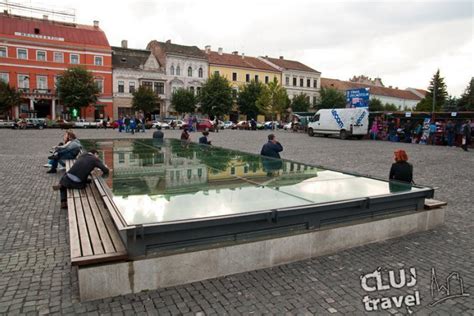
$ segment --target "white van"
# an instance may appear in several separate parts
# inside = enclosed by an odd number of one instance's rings
[[[339,109],[322,109],[318,111],[310,121],[308,125],[308,132],[309,136],[313,136],[316,134],[320,134],[325,136],[336,135],[343,139],[353,136],[361,140],[368,132],[368,121],[369,113],[366,108],[341,108]]]

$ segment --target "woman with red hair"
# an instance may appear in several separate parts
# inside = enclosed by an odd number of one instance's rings
[[[394,180],[403,182],[412,183],[413,181],[413,166],[407,162],[408,158],[407,153],[403,150],[399,149],[394,152],[394,157],[395,163],[392,164],[389,176],[389,180]]]

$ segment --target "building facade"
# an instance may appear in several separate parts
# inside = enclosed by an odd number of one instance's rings
[[[61,117],[69,117],[69,110],[58,99],[56,88],[56,82],[61,73],[71,67],[81,66],[91,72],[101,92],[96,105],[81,109],[80,116],[87,119],[113,117],[112,104],[112,65],[111,50],[105,34],[99,27],[99,22],[95,21],[93,26],[49,20],[47,16],[41,19],[13,15],[6,13],[0,13],[0,79],[7,82],[21,92],[21,104],[13,109],[11,114],[13,118],[24,117],[47,117],[54,119]]]
[[[266,57],[260,57],[261,60],[278,69],[281,73],[282,81],[282,85],[287,91],[289,98],[292,99],[296,96],[304,93],[307,97],[311,105],[315,105],[319,97],[321,82],[321,72],[313,69],[297,61],[288,60],[281,56],[278,59]]]
[[[194,92],[195,95],[199,95],[201,87],[208,78],[209,68],[207,57],[198,47],[173,44],[170,40],[163,42],[153,40],[148,44],[146,49],[151,51],[156,58],[158,62],[164,69],[166,81],[162,116],[177,115],[171,105],[171,99],[172,93],[181,88],[187,89]]]
[[[232,54],[224,53],[222,48],[219,48],[218,51],[212,51],[210,46],[206,46],[205,51],[209,61],[209,75],[218,74],[228,79],[234,91],[235,96],[239,90],[241,86],[249,83],[253,80],[268,84],[276,78],[280,84],[281,82],[281,71],[257,58],[242,54],[240,55],[235,50]]]
[[[423,90],[417,89],[417,93],[414,93],[412,88],[405,90],[396,88],[379,86],[356,82],[337,80],[339,79],[321,78],[321,88],[333,88],[345,94],[346,90],[364,88],[369,88],[370,99],[378,98],[383,104],[394,104],[401,110],[409,110],[414,109],[417,104],[421,101],[422,97],[421,97]]]
[[[165,103],[168,86],[164,67],[161,66],[155,56],[149,50],[129,49],[127,46],[127,41],[124,40],[121,47],[112,47],[113,83],[113,116],[117,117],[136,114],[132,107],[133,94],[139,86],[145,86],[154,91],[156,95],[160,98],[160,102],[155,111],[151,113],[153,119],[165,112]]]

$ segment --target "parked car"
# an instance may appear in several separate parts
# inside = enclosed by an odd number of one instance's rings
[[[271,129],[275,128],[278,129],[283,127],[283,125],[282,127],[278,121],[268,121],[264,123],[265,129]]]
[[[259,130],[261,130],[265,129],[265,124],[262,122],[257,122],[256,128]]]
[[[161,129],[170,129],[170,125],[166,122],[154,122],[151,127],[152,129],[156,129],[158,125],[159,127],[160,125]]]
[[[66,121],[68,120],[59,119],[51,126],[54,127],[58,127],[62,129],[70,129],[74,127],[74,122]]]
[[[241,121],[237,123],[234,129],[245,130],[249,130],[250,128],[251,127],[249,122],[247,121]]]
[[[292,128],[292,122],[289,122],[285,124],[284,123],[283,128],[285,130],[291,130]]]
[[[234,122],[230,121],[226,121],[224,122],[223,123],[223,128],[226,129],[232,129],[234,128],[236,124]]]
[[[44,118],[27,118],[25,119],[21,119],[14,123],[14,124],[13,128],[24,129],[30,128],[41,129],[48,127]]]
[[[198,131],[215,131],[214,123],[210,120],[208,119],[198,119],[197,123],[197,127],[196,127]],[[183,123],[183,128],[188,128],[188,124],[186,122],[184,125]]]
[[[10,120],[4,121],[5,120],[0,120],[0,128],[14,128],[15,122],[13,121],[8,121]]]
[[[95,128],[99,127],[100,122],[97,122],[87,121],[83,119],[81,119],[75,122],[74,123],[74,127],[79,128]]]

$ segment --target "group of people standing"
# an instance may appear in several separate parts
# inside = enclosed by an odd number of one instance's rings
[[[144,117],[142,116],[138,117],[134,116],[130,116],[126,115],[125,117],[120,117],[117,122],[119,132],[125,131],[124,132],[133,134],[136,132],[145,132],[146,125],[146,121]]]

